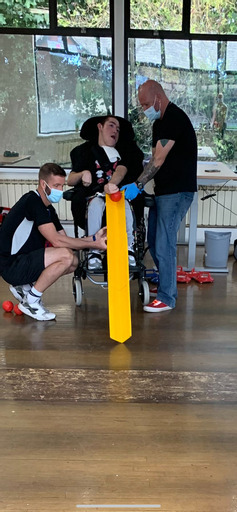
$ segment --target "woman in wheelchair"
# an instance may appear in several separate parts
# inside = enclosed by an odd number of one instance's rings
[[[131,124],[123,118],[112,116],[102,116],[89,119],[83,125],[80,133],[81,137],[88,141],[72,149],[70,154],[72,165],[72,170],[68,176],[67,185],[75,187],[71,205],[74,223],[87,231],[88,236],[94,234],[102,225],[105,208],[105,194],[112,194],[118,191],[119,187],[135,179],[142,172],[143,154],[134,141],[134,134]],[[128,242],[129,266],[135,266],[136,262],[133,247],[134,242],[133,227],[134,219],[129,203],[125,200],[126,224]],[[88,270],[102,269],[102,254],[98,251],[93,251],[88,254]],[[138,198],[134,203],[135,217],[143,216],[143,206],[142,199]],[[86,210],[87,212],[87,226],[86,223]]]

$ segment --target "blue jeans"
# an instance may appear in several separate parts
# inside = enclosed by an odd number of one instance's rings
[[[164,303],[172,308],[175,307],[177,295],[177,279],[176,275],[177,265],[177,234],[182,220],[189,208],[193,200],[194,192],[182,192],[180,193],[163,195],[155,197],[155,205],[150,208],[148,223],[148,244],[151,255],[159,271],[159,281],[157,299]]]

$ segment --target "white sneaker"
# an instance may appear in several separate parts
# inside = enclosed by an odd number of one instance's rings
[[[37,301],[33,303],[29,304],[24,298],[24,301],[18,306],[21,311],[27,315],[37,320],[43,321],[55,319],[56,315],[48,310],[44,307],[42,302],[41,301]]]
[[[11,285],[10,284],[9,289],[15,298],[20,302],[22,302],[25,294],[23,290],[23,286],[18,285],[18,286],[15,287]]]
[[[92,254],[91,254],[88,259],[88,269],[91,270],[96,270],[101,269],[103,268],[102,263],[102,261],[100,255]]]
[[[133,251],[129,250],[128,253],[129,266],[136,266],[135,253]]]

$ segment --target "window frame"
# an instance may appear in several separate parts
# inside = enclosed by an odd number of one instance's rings
[[[151,30],[134,29],[130,28],[130,0],[109,0],[110,10],[110,28],[70,27],[62,27],[57,25],[57,0],[49,0],[49,28],[28,28],[0,27],[0,34],[27,35],[46,35],[92,37],[110,37],[112,42],[112,112],[123,117],[128,118],[128,42],[130,38],[137,39],[137,38],[167,40],[186,40],[190,42],[195,40],[212,41],[217,42],[218,52],[222,42],[237,42],[237,35],[229,34],[202,34],[190,32],[191,8],[191,0],[183,0],[182,28],[180,31],[164,30],[157,31]],[[236,72],[228,71],[228,76]],[[190,58],[190,70],[193,61]],[[121,45],[121,49],[117,48]],[[217,73],[217,69],[213,72]]]
[[[166,30],[150,30],[134,29],[130,28],[130,0],[125,1],[125,14],[124,18],[125,30],[125,47],[124,66],[125,74],[124,72],[125,80],[125,117],[128,118],[128,43],[129,39],[135,39],[139,38],[148,39],[159,39],[162,41],[169,39],[174,40],[174,39],[187,40],[190,42],[194,40],[213,41],[217,42],[218,53],[221,42],[237,41],[237,35],[229,34],[206,34],[192,33],[190,32],[191,12],[191,0],[183,0],[182,30],[178,31]],[[219,59],[219,52],[218,57]]]

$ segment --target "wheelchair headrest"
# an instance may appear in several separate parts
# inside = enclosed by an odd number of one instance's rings
[[[90,118],[84,122],[80,131],[80,135],[82,139],[89,141],[96,141],[97,143],[98,137],[98,131],[97,124],[102,122],[105,118],[110,117],[107,115],[105,116],[97,116]],[[111,115],[111,117],[115,117],[119,121],[120,125],[120,131],[119,140],[133,140],[135,135],[131,123],[127,120],[121,117]]]

